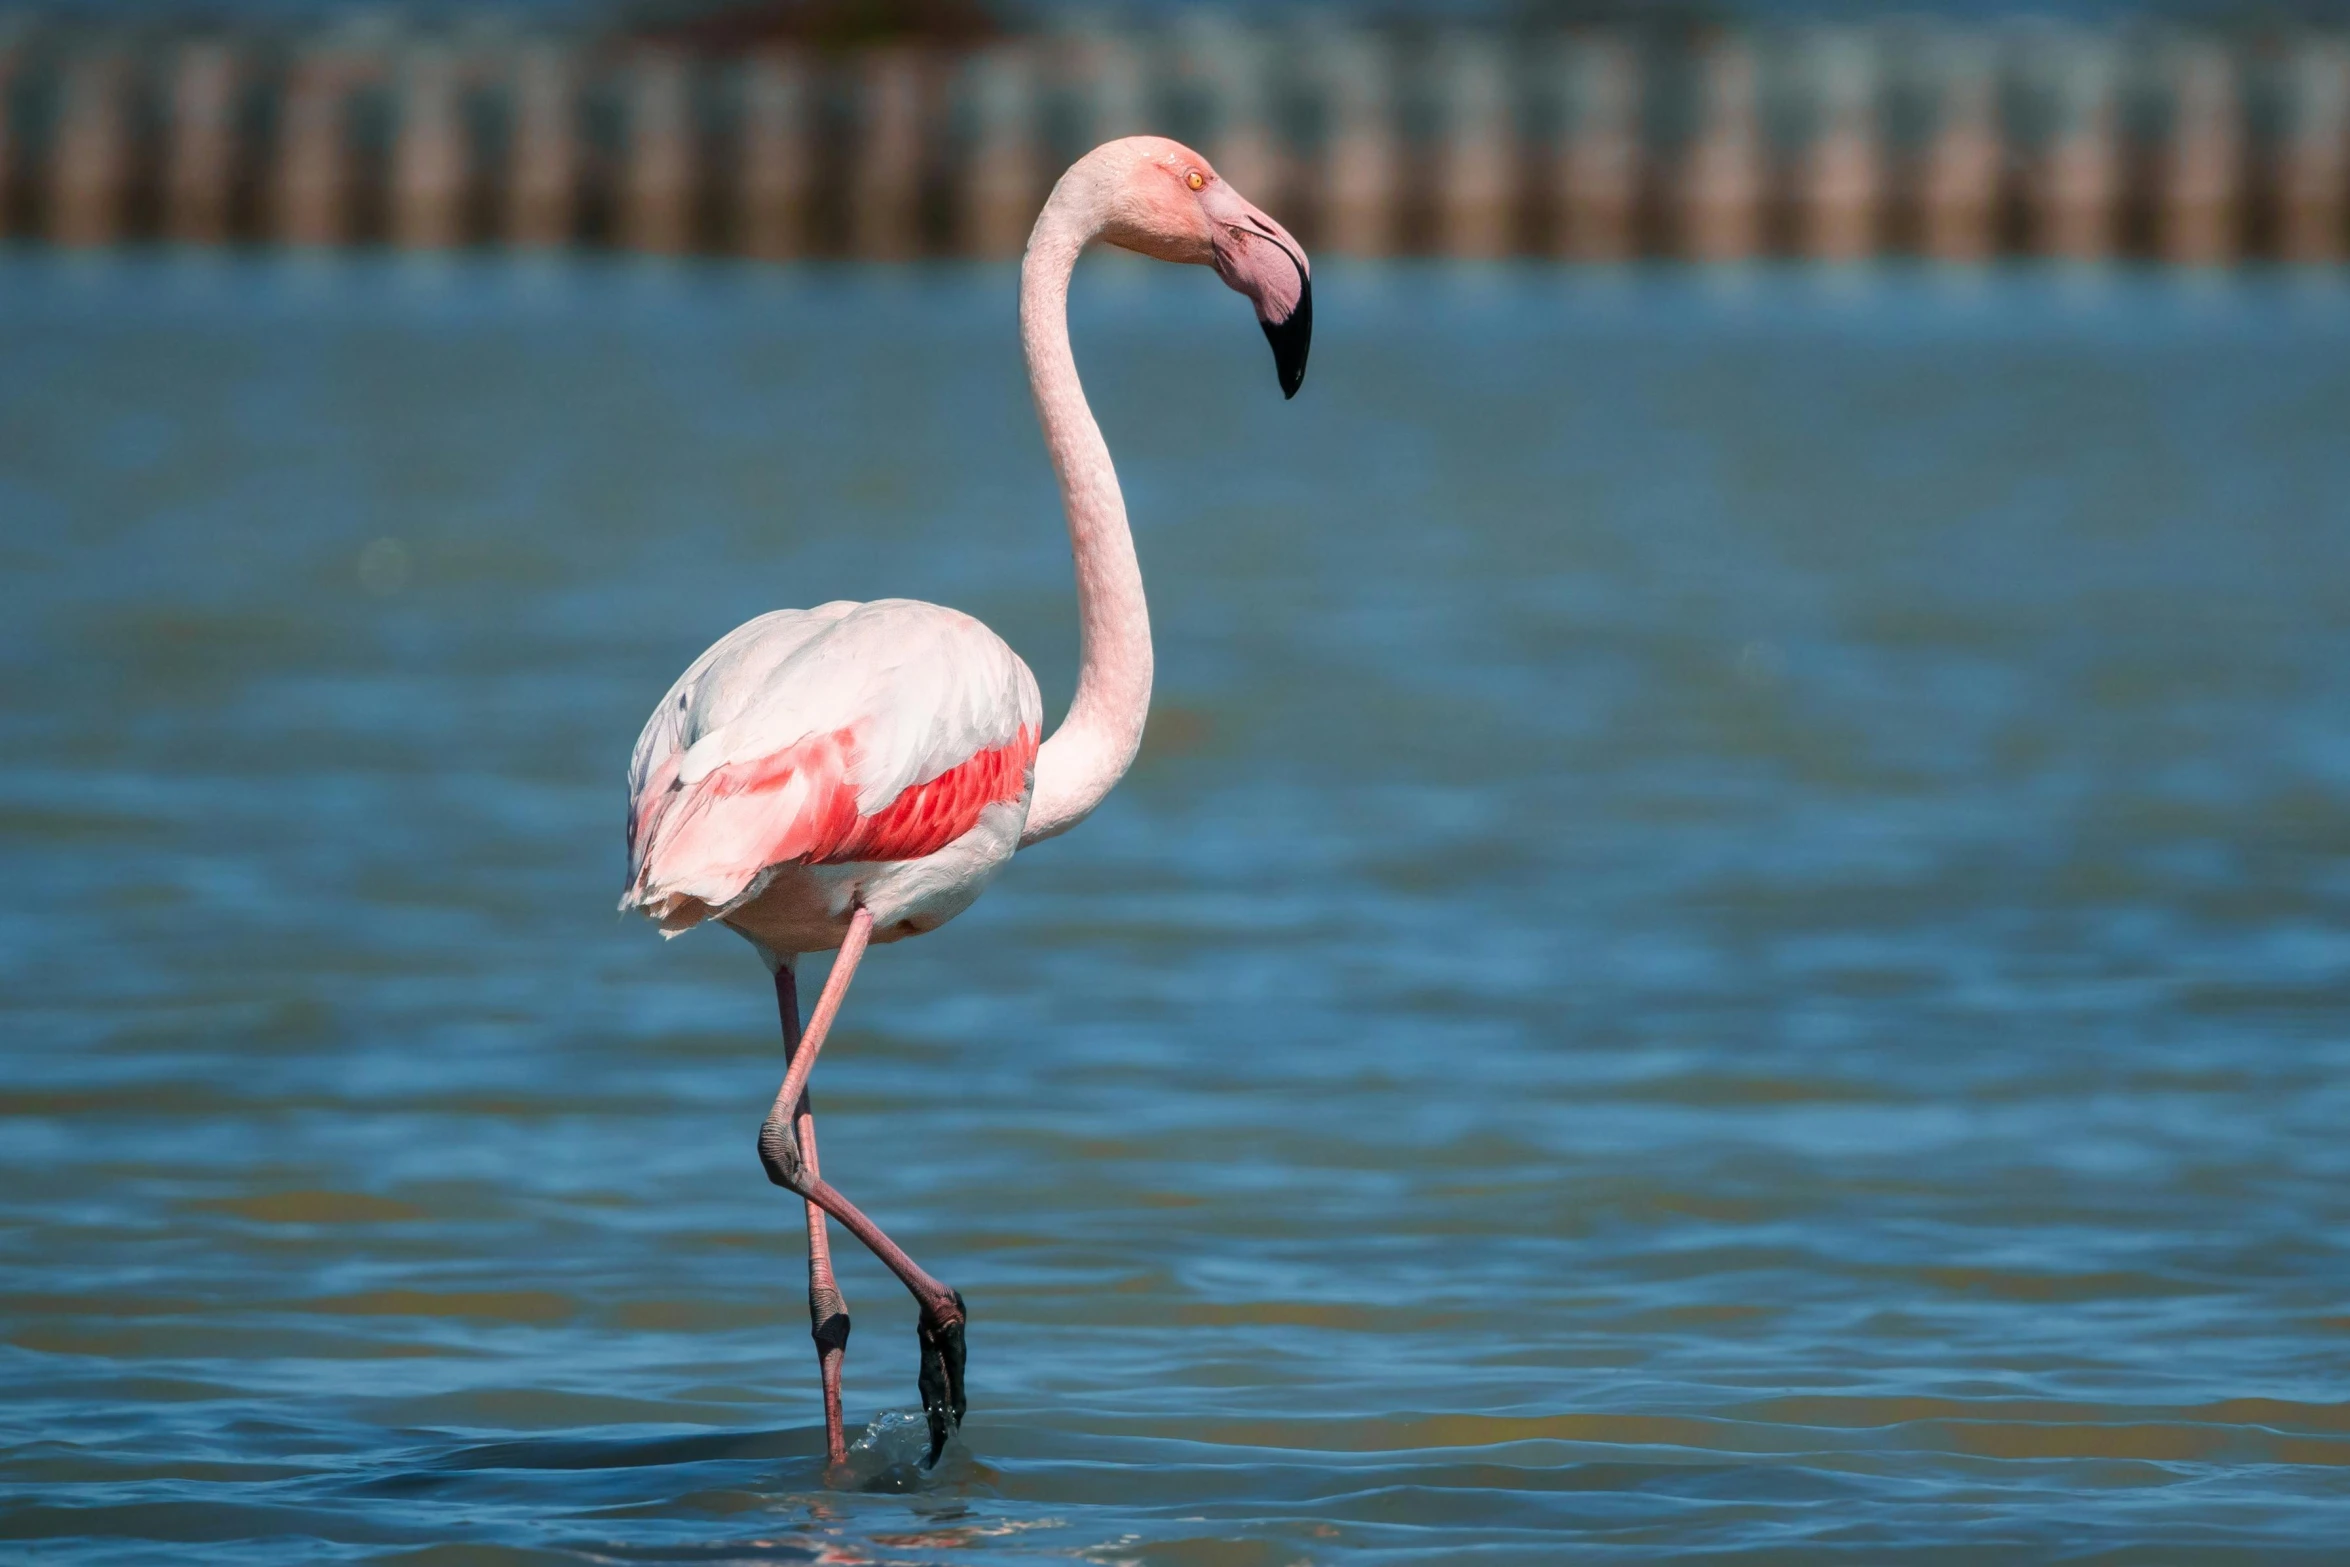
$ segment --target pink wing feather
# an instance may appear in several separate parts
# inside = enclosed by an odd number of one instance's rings
[[[771,613],[736,629],[697,660],[658,706],[639,740],[631,768],[630,885],[621,907],[641,909],[674,930],[723,913],[757,890],[762,873],[775,865],[920,858],[939,851],[976,825],[985,807],[1026,797],[1041,729],[1041,705],[1032,675],[1001,639],[968,615],[915,601],[886,600]]]

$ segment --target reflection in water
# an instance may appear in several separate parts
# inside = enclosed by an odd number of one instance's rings
[[[885,1422],[860,1489],[825,1489],[793,1209],[759,1177],[751,1140],[781,1063],[755,961],[719,934],[661,945],[613,916],[625,748],[666,678],[719,631],[771,605],[906,592],[980,613],[1065,696],[1074,652],[1064,540],[1020,380],[1006,272],[15,260],[0,268],[0,652],[6,659],[5,1395],[0,1531],[57,1561],[1069,1560],[1181,1563],[1903,1553],[1931,1542],[1999,1561],[2080,1544],[2270,1561],[2326,1558],[2350,1460],[2346,984],[2350,297],[2333,283],[1750,275],[1730,290],[1664,274],[1334,272],[1309,393],[1282,410],[1212,282],[1099,268],[1078,291],[1078,347],[1131,490],[1161,638],[1161,703],[1140,770],[1083,832],[1033,852],[951,930],[878,955],[818,1079],[827,1170],[971,1301],[972,1421],[939,1477],[912,1481]],[[912,1407],[912,1310],[869,1259],[849,1256],[851,1417]]]

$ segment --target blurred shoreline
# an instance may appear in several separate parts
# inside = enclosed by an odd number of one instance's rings
[[[2334,264],[2350,254],[2350,33],[2301,26],[2215,31],[2147,21],[2099,27],[2037,19],[1978,26],[1914,17],[1879,24],[1537,28],[1299,18],[1261,25],[1188,11],[1134,27],[1062,22],[1042,31],[830,46],[748,32],[538,30],[513,18],[430,27],[383,12],[313,30],[21,19],[0,29],[0,236],[89,248],[141,242],[445,249],[492,246],[873,259],[1016,255],[1052,177],[1087,145],[1144,129],[1184,138],[1323,255],[1735,260],[1756,258],[2145,259],[2205,267],[2258,258]]]

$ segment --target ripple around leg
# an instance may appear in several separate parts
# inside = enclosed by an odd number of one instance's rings
[[[932,1437],[927,1416],[923,1410],[890,1410],[878,1414],[848,1447],[848,1489],[875,1492],[929,1491],[948,1487],[968,1478],[973,1467],[969,1451],[957,1436],[950,1437],[936,1464],[926,1466]]]

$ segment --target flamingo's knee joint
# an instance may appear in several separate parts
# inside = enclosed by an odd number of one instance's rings
[[[820,1353],[844,1350],[851,1330],[851,1320],[847,1313],[845,1301],[836,1287],[830,1284],[812,1282],[809,1293],[809,1303],[812,1335]]]
[[[810,1186],[796,1138],[788,1123],[779,1119],[771,1119],[763,1124],[757,1138],[757,1147],[760,1161],[771,1183],[805,1197]]]

